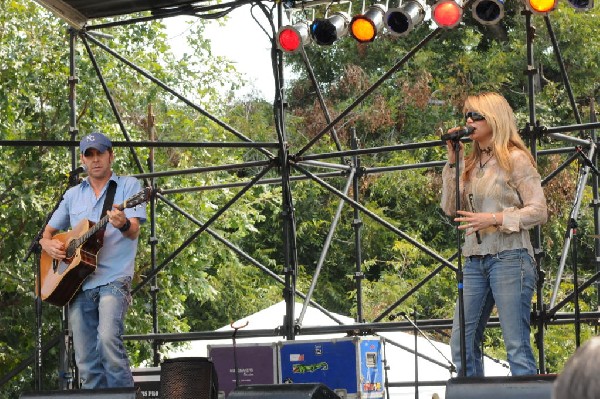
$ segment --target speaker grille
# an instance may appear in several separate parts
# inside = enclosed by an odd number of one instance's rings
[[[160,379],[160,397],[171,399],[217,399],[218,393],[218,382],[214,364],[206,358],[198,357],[191,358],[177,358],[164,360],[161,366]]]

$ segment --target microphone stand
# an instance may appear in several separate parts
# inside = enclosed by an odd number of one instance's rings
[[[419,328],[417,324],[417,311],[413,309],[413,313],[414,323],[408,316],[406,312],[399,312],[399,315],[403,317],[405,320],[411,324],[415,332],[415,367],[417,367],[417,360],[418,356],[417,351],[417,340],[416,338],[418,334],[424,337],[439,354],[448,362],[450,366],[449,368],[450,372],[455,372],[456,368],[452,361],[447,358],[435,345],[424,332],[424,331]],[[418,375],[416,371],[415,373],[416,377]]]
[[[414,339],[415,351],[414,355],[415,379],[415,399],[419,399],[419,384],[418,361],[418,335],[419,329],[416,324],[417,318],[417,312],[415,308],[413,311],[413,317],[415,321],[414,324],[405,314],[404,318],[414,327]]]
[[[234,369],[235,374],[236,388],[238,388],[240,383],[239,378],[239,370],[237,358],[237,354],[236,337],[238,330],[243,328],[247,326],[249,323],[249,321],[245,321],[247,322],[243,325],[239,327],[235,327],[233,321],[230,325],[230,327],[234,329],[232,336],[233,351]]]
[[[34,361],[35,388],[39,391],[43,390],[42,373],[42,311],[41,288],[41,246],[39,242],[48,223],[63,199],[64,195],[68,189],[79,183],[78,173],[70,173],[67,187],[63,191],[59,199],[55,204],[52,210],[48,213],[42,226],[32,241],[22,261],[23,263],[27,262],[31,254],[35,252],[34,265],[34,271],[36,284],[35,301],[36,335]],[[68,366],[60,375],[66,379],[66,385],[61,379],[61,385],[68,388],[72,382],[72,376],[67,372]],[[65,349],[69,348],[70,336],[66,329],[64,339]],[[61,360],[61,365],[68,364],[69,355],[65,353],[65,358]],[[64,325],[65,316],[63,310],[63,318],[62,322]]]
[[[459,371],[459,376],[464,377],[466,376],[466,369],[467,365],[466,360],[466,349],[465,326],[463,287],[462,250],[461,236],[458,222],[456,224],[457,263],[457,270],[456,274],[458,293],[458,306],[460,333],[460,345],[461,367]],[[455,207],[456,211],[461,210],[460,185],[460,141],[461,135],[451,138],[455,156]]]

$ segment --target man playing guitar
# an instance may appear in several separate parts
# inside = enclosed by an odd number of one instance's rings
[[[145,206],[130,208],[117,205],[141,190],[140,183],[134,177],[118,176],[111,170],[114,157],[111,141],[102,133],[94,132],[84,137],[80,142],[80,158],[89,176],[78,185],[69,189],[45,229],[40,242],[44,255],[53,260],[55,270],[50,270],[45,274],[56,272],[56,263],[75,257],[71,248],[54,235],[60,231],[81,226],[92,227],[97,223],[104,222],[103,228],[93,235],[94,250],[90,251],[82,246],[75,256],[83,262],[92,264],[90,273],[75,291],[68,305],[69,324],[73,334],[75,357],[81,381],[81,388],[90,389],[120,387],[133,387],[133,381],[129,360],[123,343],[124,319],[131,300],[130,290],[141,223],[146,220]],[[111,203],[105,204],[107,196]],[[103,209],[109,209],[103,216]]]

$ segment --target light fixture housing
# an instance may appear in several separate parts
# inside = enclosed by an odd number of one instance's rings
[[[286,25],[279,28],[277,35],[277,44],[278,48],[287,53],[295,53],[311,42],[311,37],[309,31],[308,23],[302,22],[292,25]]]
[[[386,13],[384,18],[386,26],[390,34],[396,36],[406,36],[417,26],[424,20],[425,14],[425,10],[423,6],[420,2],[413,0],[409,0],[393,8],[389,8]]]
[[[348,14],[344,12],[336,12],[327,18],[319,19],[315,19],[310,26],[310,33],[314,42],[320,45],[332,45],[335,41],[344,36],[348,33],[348,28],[350,19]]]
[[[351,20],[349,29],[351,36],[361,43],[373,41],[380,32],[384,25],[384,18],[386,10],[385,6],[381,4],[375,4],[370,6],[364,14],[360,15],[355,15]]]
[[[448,29],[453,28],[459,24],[462,20],[463,12],[462,1],[452,0],[440,0],[432,7],[432,18],[439,27]]]
[[[504,0],[476,0],[471,7],[472,14],[473,18],[483,25],[493,25],[498,23],[504,16]]]
[[[586,11],[592,9],[594,6],[594,0],[568,0],[567,3],[576,10],[581,11]]]

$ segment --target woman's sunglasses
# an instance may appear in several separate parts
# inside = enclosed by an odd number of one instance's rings
[[[468,111],[470,112],[465,113],[465,120],[471,118],[471,120],[475,122],[478,121],[485,120],[485,116],[477,112],[473,111]]]

